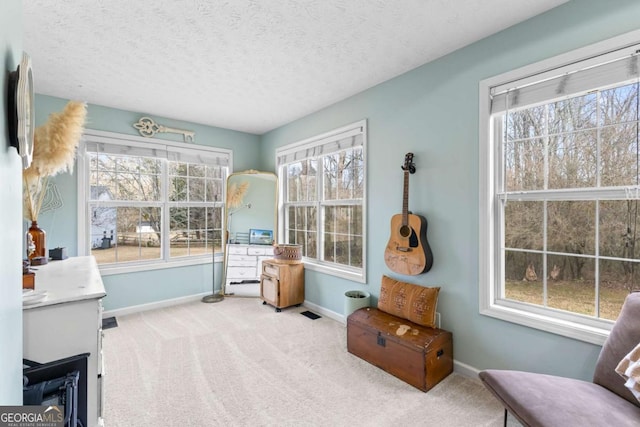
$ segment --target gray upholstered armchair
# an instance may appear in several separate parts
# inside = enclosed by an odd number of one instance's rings
[[[625,379],[616,372],[616,368],[622,359],[640,343],[640,293],[632,293],[626,299],[619,316],[608,338],[603,346],[597,362],[592,382],[541,374],[504,370],[485,370],[480,373],[480,378],[488,389],[501,401],[505,408],[505,426],[508,411],[525,426],[547,426],[551,427],[588,426],[640,426],[640,403],[625,385]]]

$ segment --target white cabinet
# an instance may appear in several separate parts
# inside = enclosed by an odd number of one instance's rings
[[[241,296],[260,296],[260,276],[262,272],[262,260],[273,258],[273,246],[265,245],[228,244],[227,248],[225,286],[225,293]]]
[[[23,306],[23,358],[44,363],[83,353],[90,353],[88,360],[87,393],[87,416],[88,426],[94,427],[102,424],[102,382],[103,378],[102,347],[102,298],[106,295],[101,277],[94,257],[71,257],[61,261],[54,261],[38,267],[35,278],[35,290],[47,290],[47,298],[36,304]]]

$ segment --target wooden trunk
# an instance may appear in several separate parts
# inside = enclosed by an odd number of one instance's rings
[[[453,371],[453,349],[451,332],[436,328],[425,327],[374,308],[362,308],[349,315],[347,323],[347,347],[349,352],[380,368],[424,392],[430,390]]]

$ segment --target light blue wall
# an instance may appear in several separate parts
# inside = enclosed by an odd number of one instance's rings
[[[3,0],[0,5],[0,56],[2,63],[0,70],[1,93],[0,112],[0,198],[3,206],[0,210],[0,384],[0,405],[22,405],[22,310],[21,293],[22,283],[21,268],[22,250],[21,191],[22,187],[21,168],[21,161],[15,149],[8,144],[7,97],[8,73],[16,70],[22,56],[22,2],[18,0]]]
[[[212,291],[212,273],[210,264],[202,265],[135,273],[103,276],[107,296],[104,300],[105,311]],[[77,255],[77,179],[75,174],[64,173],[56,176],[54,180],[61,194],[64,206],[54,211],[42,214],[38,220],[39,226],[47,231],[47,248],[66,247],[70,256]],[[256,156],[259,144],[259,137],[255,135],[159,117],[151,116],[156,122],[169,127],[195,131],[196,144],[213,146],[232,150],[234,170],[257,169],[259,160]],[[87,117],[86,128],[139,136],[138,131],[131,125],[147,114],[120,110],[89,104]],[[61,111],[69,100],[41,95],[36,95],[36,126],[43,125],[51,113]],[[182,135],[164,133],[156,134],[155,138],[182,142]],[[216,265],[216,289],[220,288],[220,265]]]
[[[442,315],[442,327],[453,331],[455,360],[477,368],[509,368],[552,373],[590,380],[600,347],[487,317],[478,314],[478,143],[478,85],[482,79],[632,30],[640,28],[640,2],[633,0],[574,0],[556,9],[396,78],[316,113],[263,135],[261,149],[263,170],[274,169],[275,148],[363,119],[368,119],[368,228],[367,233],[368,285],[359,285],[311,271],[306,272],[306,298],[314,303],[339,313],[343,313],[343,294],[348,289],[366,289],[378,298],[381,275],[388,274],[424,285],[442,287],[438,308]],[[434,268],[424,276],[402,277],[389,271],[383,261],[383,252],[389,237],[389,219],[402,208],[402,174],[400,169],[406,152],[414,152],[417,172],[410,177],[409,209],[425,216],[429,220],[428,238],[434,253]]]
[[[404,279],[425,285],[442,287],[439,305],[443,327],[453,332],[455,360],[480,369],[491,367],[520,369],[564,375],[590,380],[599,347],[478,315],[478,83],[482,79],[626,32],[640,27],[640,3],[635,0],[574,0],[565,5],[318,112],[260,137],[166,119],[155,118],[168,126],[196,130],[196,141],[234,149],[235,170],[254,169],[274,171],[275,148],[363,119],[368,119],[368,284],[363,285],[310,271],[306,272],[306,299],[341,314],[344,291],[354,289],[365,289],[378,297],[380,276],[390,273],[383,263],[383,251],[388,238],[390,217],[401,210],[402,188],[401,166],[406,152],[414,152],[417,172],[411,176],[409,208],[429,219],[428,238],[435,255],[434,267],[428,274]],[[104,277],[108,295],[105,301],[107,310],[208,291],[210,266],[206,266]],[[76,177],[64,175],[56,179],[63,193],[65,208],[41,219],[41,224],[49,233],[49,246],[67,246],[74,255],[76,247]],[[88,128],[134,134],[132,126],[141,114],[90,105]],[[50,112],[62,110],[66,100],[37,96],[37,122],[42,123]]]

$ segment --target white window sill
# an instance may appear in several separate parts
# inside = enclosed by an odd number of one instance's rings
[[[342,278],[348,280],[360,283],[366,283],[366,275],[364,274],[364,270],[350,270],[342,269],[332,264],[332,265],[325,264],[313,259],[303,258],[305,269],[322,273]]]
[[[607,326],[605,321],[602,326],[592,325],[587,325],[573,321],[533,312],[527,311],[513,307],[494,303],[480,310],[481,314],[514,323],[548,332],[597,345],[602,345],[608,336],[611,328]]]
[[[169,261],[154,261],[142,263],[134,263],[103,265],[99,265],[99,269],[102,276],[132,273],[172,268],[208,264],[212,262],[211,254],[203,257],[180,259],[173,259]],[[215,263],[222,262],[224,256],[220,253],[216,253],[215,258]]]

